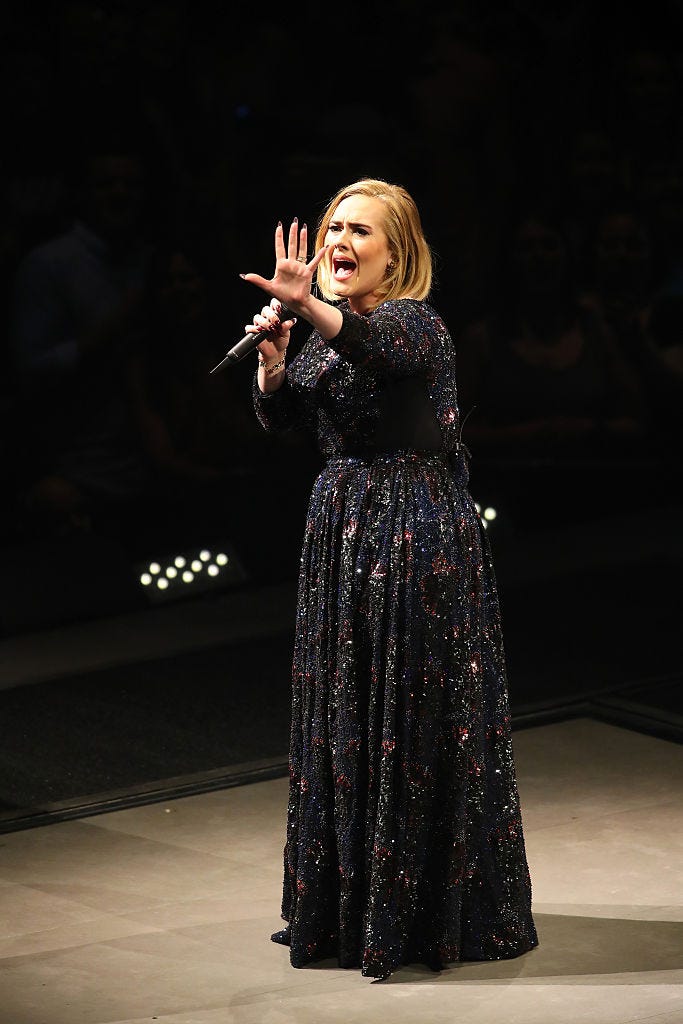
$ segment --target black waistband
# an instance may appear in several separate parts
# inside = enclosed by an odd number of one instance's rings
[[[381,450],[372,446],[360,446],[352,449],[348,449],[331,456],[327,460],[327,466],[340,460],[355,459],[369,463],[376,462],[409,461],[422,461],[439,460],[443,465],[449,467],[459,485],[467,486],[469,480],[468,451],[463,444],[458,444],[455,449],[448,451],[417,450],[409,449]]]

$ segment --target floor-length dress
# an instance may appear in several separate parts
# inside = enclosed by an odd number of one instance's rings
[[[281,915],[288,926],[271,938],[288,945],[295,968],[330,956],[370,977],[385,978],[401,964],[423,962],[437,970],[452,961],[514,958],[537,945],[511,738],[504,649],[494,571],[488,541],[469,490],[466,456],[460,441],[453,342],[441,318],[427,302],[388,300],[367,316],[356,315],[342,302],[343,325],[338,336],[328,343],[315,331],[290,365],[282,388],[266,396],[254,385],[255,409],[266,430],[308,426],[315,430],[326,463],[313,487],[303,541],[293,663],[289,798]]]

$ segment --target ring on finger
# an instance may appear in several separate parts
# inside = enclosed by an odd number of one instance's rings
[[[304,255],[300,255],[297,257],[297,261],[300,262],[305,263],[307,262],[307,258],[305,254]]]

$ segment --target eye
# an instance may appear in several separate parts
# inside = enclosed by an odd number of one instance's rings
[[[360,235],[364,236],[368,234],[367,230],[364,228],[360,227],[356,228],[356,233]]]
[[[328,231],[333,232],[335,232],[340,230],[340,226],[335,224],[330,224],[328,228]]]

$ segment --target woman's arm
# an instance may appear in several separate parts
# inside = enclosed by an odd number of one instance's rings
[[[368,317],[337,309],[342,321],[340,329],[336,335],[328,340],[328,345],[350,362],[387,371],[392,374],[403,376],[423,372],[433,366],[440,357],[443,362],[453,358],[453,350],[444,324],[435,314],[433,318],[426,315],[424,306],[411,300],[398,299],[387,303],[375,313]]]
[[[343,316],[335,307],[313,296],[311,292],[314,272],[325,255],[328,247],[324,246],[310,261],[306,261],[307,245],[307,226],[302,225],[300,232],[296,218],[290,228],[286,247],[282,224],[278,224],[275,233],[275,248],[276,264],[274,276],[270,280],[253,273],[239,275],[245,280],[256,285],[301,317],[308,321],[324,340],[329,341],[340,331]],[[261,324],[255,317],[255,329],[262,329],[267,326],[268,314]]]
[[[258,346],[258,364],[253,383],[253,400],[256,413],[261,425],[268,431],[296,429],[310,424],[310,410],[303,394],[292,384],[287,375],[286,358],[292,328],[296,322],[296,317],[280,322],[281,303],[274,298],[269,305],[262,308],[261,312],[255,315],[253,323],[245,326],[246,333],[266,332],[266,337]]]

